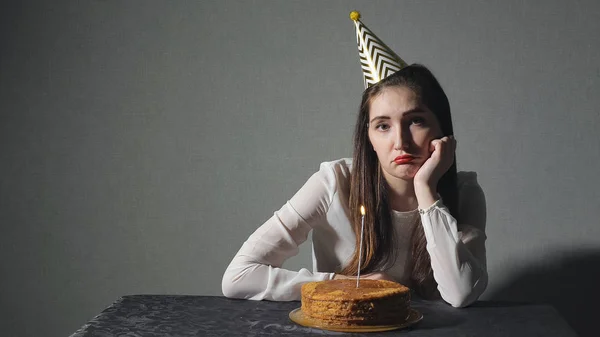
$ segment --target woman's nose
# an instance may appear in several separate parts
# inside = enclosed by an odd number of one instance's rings
[[[411,141],[410,134],[409,130],[405,130],[399,129],[395,136],[394,149],[399,150],[405,150],[409,148],[410,146]]]

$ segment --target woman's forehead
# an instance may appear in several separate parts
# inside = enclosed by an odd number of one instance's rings
[[[408,113],[421,112],[425,112],[429,110],[426,107],[422,105],[414,91],[409,88],[395,86],[397,87],[388,87],[384,89],[370,101],[370,117],[381,116],[400,116]]]

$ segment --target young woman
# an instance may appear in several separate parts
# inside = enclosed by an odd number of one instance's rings
[[[361,278],[393,280],[410,287],[424,298],[441,298],[455,307],[463,307],[475,301],[485,290],[487,283],[485,243],[485,200],[474,173],[456,172],[455,147],[449,102],[443,90],[431,72],[422,65],[410,65],[364,90],[355,130],[353,158],[322,163],[320,168],[287,203],[249,237],[235,256],[223,276],[222,289],[225,296],[257,300],[299,300],[301,284],[310,281],[355,277],[358,267],[361,221],[360,206],[364,204],[366,210],[361,268]],[[298,252],[298,246],[306,240],[310,231],[313,231],[313,273],[306,269],[292,271],[281,268],[284,261]]]

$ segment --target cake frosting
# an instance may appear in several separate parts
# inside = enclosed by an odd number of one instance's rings
[[[333,280],[305,283],[301,289],[301,309],[304,315],[328,324],[345,326],[362,325],[384,325],[404,322],[409,314],[410,302],[410,289],[396,282],[381,280],[361,280],[357,289],[356,280],[346,279],[343,280]]]

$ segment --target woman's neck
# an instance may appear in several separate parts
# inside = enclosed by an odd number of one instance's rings
[[[389,189],[388,192],[390,207],[394,210],[402,212],[411,211],[418,208],[418,202],[415,193],[414,187],[413,180],[404,180],[393,177],[386,177],[387,184]]]

